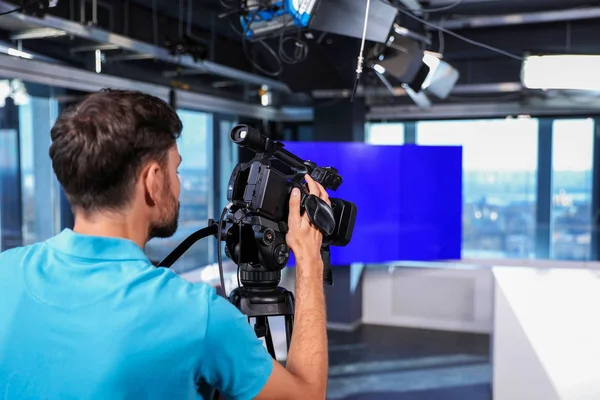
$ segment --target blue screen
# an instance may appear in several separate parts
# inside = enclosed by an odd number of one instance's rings
[[[336,197],[356,203],[358,210],[353,238],[346,247],[331,247],[331,265],[348,265],[355,262],[368,263],[381,263],[403,260],[423,261],[460,258],[461,238],[462,190],[462,149],[457,147],[419,146],[414,145],[398,146],[376,146],[359,143],[305,143],[294,142],[285,144],[285,148],[303,159],[314,161],[320,166],[332,166],[337,168],[344,181],[336,192],[329,191],[330,197]],[[293,258],[288,265],[295,265]]]

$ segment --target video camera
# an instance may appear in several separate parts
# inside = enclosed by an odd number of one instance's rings
[[[288,230],[287,222],[289,209],[289,197],[294,186],[301,190],[301,213],[307,213],[311,223],[323,232],[323,245],[324,261],[327,265],[329,246],[345,246],[350,242],[353,232],[357,209],[355,204],[341,199],[330,198],[331,207],[319,197],[309,194],[304,184],[304,178],[307,173],[326,189],[335,190],[342,184],[342,178],[334,167],[319,167],[315,163],[303,160],[284,149],[284,145],[263,135],[257,130],[246,125],[238,125],[231,130],[230,139],[237,144],[254,152],[256,156],[250,161],[236,166],[229,180],[227,197],[230,202],[229,215],[224,219],[227,223],[225,235],[221,237],[226,243],[226,255],[240,267],[240,280],[246,287],[275,287],[279,282],[282,270],[290,259],[290,250],[286,243],[285,236]]]

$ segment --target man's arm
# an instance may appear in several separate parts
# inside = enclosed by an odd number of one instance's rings
[[[320,254],[322,235],[316,228],[311,225],[307,215],[300,216],[300,197],[298,193],[293,193],[290,200],[289,231],[287,235],[287,241],[297,260],[296,273],[296,301],[294,325],[286,368],[275,362],[272,374],[256,400],[295,399],[325,399],[327,383],[328,359],[325,304],[323,284],[323,262]],[[310,192],[328,202],[328,195],[324,189],[308,176],[306,178]]]

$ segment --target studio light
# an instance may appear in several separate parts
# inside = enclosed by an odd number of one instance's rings
[[[422,89],[440,99],[444,99],[448,97],[455,86],[460,76],[458,71],[449,64],[441,59],[441,55],[425,51],[423,58],[423,62],[429,67],[430,71],[422,86]]]
[[[267,85],[264,85],[260,88],[259,93],[260,98],[261,102],[261,105],[267,107],[265,106],[270,106],[272,103],[272,95]]]
[[[402,62],[385,63],[385,57],[397,51],[390,47],[385,55],[380,55],[376,62],[370,65],[382,82],[388,89],[392,95],[397,95],[397,91],[394,87],[393,82],[400,83],[403,89],[420,108],[427,108],[432,105],[427,96],[429,94],[441,99],[447,98],[455,86],[459,78],[459,72],[446,62],[441,59],[441,55],[427,51],[420,54],[408,54],[400,52],[396,52],[396,59]],[[405,73],[412,68],[412,74]]]
[[[534,55],[526,57],[522,65],[521,78],[522,83],[526,88],[547,90],[548,89],[579,90],[600,91],[600,55]]]

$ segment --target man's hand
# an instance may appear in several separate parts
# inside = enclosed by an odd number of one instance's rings
[[[317,271],[313,271],[316,264],[320,264],[321,256],[320,252],[323,235],[317,228],[312,225],[307,214],[301,215],[300,203],[301,199],[300,191],[297,188],[292,191],[290,198],[288,224],[289,231],[286,236],[287,243],[293,252],[298,264],[298,272],[305,276],[314,276]],[[329,204],[330,204],[328,193],[320,184],[316,182],[307,174],[305,177],[308,187],[309,193],[317,196]],[[322,273],[322,269],[317,273]]]

